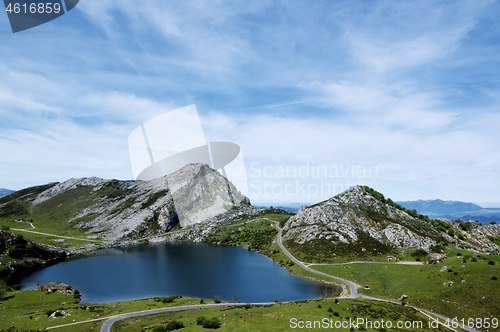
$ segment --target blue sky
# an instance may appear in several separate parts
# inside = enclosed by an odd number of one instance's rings
[[[82,0],[74,10],[56,20],[26,31],[12,34],[6,13],[0,16],[0,187],[14,189],[77,177],[92,176],[123,179],[133,178],[126,141],[130,132],[140,124],[167,111],[196,103],[208,141],[228,141],[240,145],[246,165],[250,199],[257,203],[311,203],[326,199],[354,184],[367,184],[396,200],[433,199],[458,200],[482,203],[500,201],[499,154],[500,94],[500,5],[497,1],[173,1]]]

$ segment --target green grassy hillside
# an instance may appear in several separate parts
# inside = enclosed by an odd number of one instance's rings
[[[370,296],[394,300],[398,300],[403,294],[408,296],[407,303],[451,317],[470,318],[500,317],[500,280],[493,280],[500,277],[500,256],[491,256],[484,259],[475,258],[471,257],[466,260],[462,257],[446,259],[443,263],[432,265],[410,265],[367,263],[361,263],[345,265],[331,265],[311,266],[313,269],[353,281],[363,286],[369,285],[370,289],[360,289],[360,293]],[[447,267],[446,271],[440,272],[445,265]]]

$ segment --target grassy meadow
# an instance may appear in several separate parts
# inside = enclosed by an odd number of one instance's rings
[[[136,332],[148,330],[155,331],[155,328],[164,327],[170,322],[175,320],[183,324],[184,328],[179,331],[206,331],[211,330],[197,324],[197,318],[204,317],[209,320],[214,319],[220,323],[219,331],[269,331],[290,330],[294,326],[300,330],[299,324],[316,324],[315,330],[360,331],[384,331],[380,325],[382,318],[386,325],[389,320],[395,328],[398,321],[408,324],[408,328],[402,327],[395,330],[400,331],[447,331],[443,328],[429,328],[429,318],[410,308],[393,304],[359,300],[337,300],[338,304],[333,300],[311,300],[303,302],[275,304],[271,306],[257,306],[229,308],[211,308],[161,314],[127,319],[116,323],[113,327],[113,332]],[[356,319],[369,320],[376,325],[368,326],[361,324],[351,330],[352,325],[347,325],[351,319],[355,323]],[[343,324],[348,328],[339,327],[335,329],[335,324]],[[321,326],[326,318],[329,327]]]
[[[462,257],[445,259],[444,263],[419,265],[381,264],[360,263],[345,265],[317,265],[311,267],[316,270],[350,280],[364,286],[368,285],[370,289],[359,289],[360,294],[393,300],[397,300],[403,295],[407,295],[407,303],[414,306],[434,311],[449,317],[470,318],[500,317],[500,280],[493,280],[500,275],[499,256],[490,256],[486,260],[473,258],[466,259]],[[442,271],[445,265],[447,270]],[[491,265],[490,261],[495,263]]]

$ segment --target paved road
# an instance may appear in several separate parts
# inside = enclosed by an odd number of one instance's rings
[[[279,230],[278,239],[278,244],[282,251],[296,264],[305,270],[309,271],[316,274],[328,277],[343,283],[347,285],[350,289],[350,294],[347,298],[352,298],[365,297],[357,292],[357,285],[351,281],[347,280],[334,276],[321,272],[314,270],[310,268],[290,254],[287,249],[283,246],[282,241],[282,233],[283,229],[279,227],[279,223],[268,219],[267,220],[275,223],[276,228]]]
[[[125,319],[130,318],[149,315],[162,313],[179,311],[197,309],[201,309],[217,307],[245,306],[245,303],[223,303],[219,304],[195,305],[185,306],[173,307],[158,309],[137,312],[115,316],[108,319],[103,323],[101,327],[100,332],[111,332],[111,326],[118,321]],[[264,306],[269,305],[273,305],[276,303],[273,302],[269,303],[250,303],[253,305],[257,305]]]
[[[323,265],[330,266],[337,265],[341,265],[360,264],[358,263],[367,264],[383,264],[388,265],[392,264],[397,265],[424,265],[424,263],[422,262],[401,261],[397,262],[380,262],[360,261],[352,261],[354,262],[338,263],[303,263],[307,266],[319,266]]]

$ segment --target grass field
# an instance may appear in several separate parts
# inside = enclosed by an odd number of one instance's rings
[[[358,319],[368,319],[374,324],[390,321],[394,326],[399,322],[423,325],[409,325],[417,328],[398,328],[397,331],[447,331],[442,328],[438,329],[428,328],[430,319],[409,307],[380,302],[361,300],[340,300],[326,299],[292,303],[284,303],[263,307],[258,306],[231,308],[215,308],[199,309],[140,317],[121,321],[114,326],[114,331],[144,331],[144,329],[162,325],[172,320],[180,320],[185,326],[184,331],[208,331],[196,323],[196,317],[203,316],[209,319],[215,317],[223,324],[219,331],[268,331],[289,329],[291,324],[299,324],[327,319],[330,324],[340,324]],[[112,316],[123,313],[168,307],[200,304],[200,299],[180,298],[171,303],[163,303],[158,299],[151,299],[103,304],[71,303],[72,297],[56,293],[49,294],[38,290],[31,290],[8,293],[0,310],[0,330],[14,326],[19,329],[39,329]],[[96,321],[52,329],[58,332],[83,332],[98,331],[103,321]],[[49,318],[46,313],[63,310],[72,316],[54,318]],[[355,330],[366,331],[382,331],[378,325],[371,329],[365,325],[359,325]],[[349,329],[336,328],[340,331],[349,331]],[[205,300],[205,305],[214,302]]]
[[[93,187],[78,187],[64,193],[64,195],[58,195],[40,204],[32,206],[25,202],[17,200],[10,202],[14,207],[9,210],[3,211],[2,219],[13,221],[12,220],[21,218],[32,221],[36,231],[39,232],[63,236],[78,237],[83,237],[88,235],[85,231],[74,227],[78,222],[85,220],[79,220],[69,221],[74,218],[84,209],[96,203],[100,193],[92,193]],[[8,223],[10,228],[21,228],[19,223]]]
[[[309,330],[306,324],[316,325],[315,331],[330,329],[340,331],[350,331],[350,325],[346,328],[335,328],[335,324],[348,324],[350,319],[355,321],[359,319],[363,320],[367,319],[371,321],[371,327],[363,324],[356,327],[355,331],[384,331],[380,325],[382,318],[386,325],[388,320],[394,328],[398,322],[409,324],[410,328],[397,328],[396,331],[447,331],[443,329],[436,329],[428,328],[429,322],[427,317],[412,309],[392,304],[359,300],[339,300],[337,304],[332,300],[313,300],[299,303],[284,303],[265,307],[253,306],[248,309],[243,307],[233,308],[211,308],[154,315],[129,319],[118,322],[113,327],[114,332],[136,332],[164,325],[173,320],[177,320],[186,326],[180,331],[210,331],[197,324],[197,318],[202,316],[208,319],[216,318],[221,324],[219,331],[266,331],[291,330],[294,326],[301,331],[300,324],[304,324],[304,329]],[[328,328],[322,325],[325,318],[328,323]]]
[[[154,299],[150,299],[102,304],[74,303],[75,299],[71,296],[55,293],[48,294],[44,291],[36,290],[21,291],[7,292],[2,300],[2,304],[0,308],[0,329],[5,329],[11,326],[14,326],[19,329],[41,329],[46,327],[55,326],[105,317],[131,312],[160,308],[171,306],[177,306],[193,304],[199,304],[200,299],[186,298],[177,299],[174,303],[165,304]],[[47,311],[63,310],[71,315],[67,317],[52,318],[48,317]],[[77,330],[76,327],[64,328],[65,331],[84,331],[81,329]],[[97,324],[93,323],[88,325],[89,327]],[[213,303],[213,301],[207,301],[207,303]]]
[[[487,261],[478,259],[474,261],[468,258],[464,264],[462,257],[446,259],[444,263],[418,266],[387,264],[376,264],[364,263],[345,265],[335,265],[311,266],[316,270],[356,282],[364,286],[367,285],[371,288],[359,290],[361,294],[394,300],[399,299],[403,294],[408,296],[407,303],[422,308],[451,317],[466,318],[477,317],[481,318],[490,317],[500,317],[500,304],[498,300],[500,296],[500,281],[491,279],[495,276],[500,276],[500,264],[490,265]],[[497,263],[500,256],[492,256]],[[447,271],[440,272],[444,266],[447,266]]]

